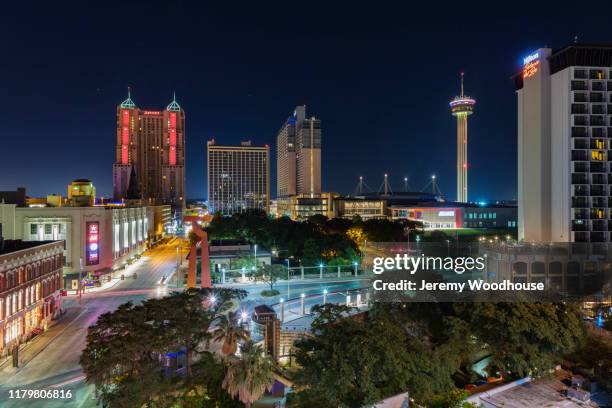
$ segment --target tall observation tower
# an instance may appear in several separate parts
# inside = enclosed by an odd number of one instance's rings
[[[457,202],[468,202],[468,182],[467,178],[468,170],[467,152],[468,140],[468,134],[467,127],[469,115],[473,114],[474,106],[476,101],[468,96],[464,95],[464,88],[463,84],[464,74],[462,71],[461,76],[461,91],[460,96],[456,96],[449,104],[451,109],[452,115],[457,118]]]

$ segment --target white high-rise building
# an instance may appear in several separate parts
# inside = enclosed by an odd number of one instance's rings
[[[591,45],[573,44],[557,51],[542,47],[524,57],[522,69],[514,78],[518,101],[518,191],[519,207],[518,220],[519,238],[529,242],[574,242],[607,243],[612,242],[612,167],[610,162],[612,155],[612,45]]]
[[[250,141],[243,141],[240,146],[217,145],[214,140],[209,140],[207,144],[208,172],[207,171],[208,189],[207,194],[210,211],[224,215],[230,215],[253,209],[257,209],[269,212],[270,201],[269,162],[269,146],[253,146]]]
[[[321,120],[314,117],[306,118],[306,106],[297,106],[292,116],[288,118],[277,134],[277,197],[287,197],[295,195],[304,195],[315,197],[321,194]]]

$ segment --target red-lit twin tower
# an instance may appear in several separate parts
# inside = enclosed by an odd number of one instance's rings
[[[128,98],[117,107],[117,133],[116,162],[113,166],[113,191],[115,200],[130,199],[139,199],[152,204],[169,204],[180,211],[185,206],[185,175],[184,170],[185,148],[185,114],[175,99],[162,111],[140,110],[131,99],[128,89]],[[130,180],[134,176],[135,180]]]

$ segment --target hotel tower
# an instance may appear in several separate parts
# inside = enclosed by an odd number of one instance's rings
[[[518,217],[519,239],[532,242],[582,242],[605,247],[612,239],[612,45],[589,45],[575,43],[555,51],[548,48],[540,48],[523,57],[521,70],[513,77],[517,96],[518,110],[518,190],[519,208]]]
[[[128,96],[117,108],[116,153],[116,161],[113,167],[113,192],[115,200],[130,199],[140,199],[152,204],[169,204],[180,211],[185,205],[185,113],[174,98],[164,110],[144,110],[137,107],[131,99],[129,89]]]

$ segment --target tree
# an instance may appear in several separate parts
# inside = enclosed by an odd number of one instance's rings
[[[200,362],[210,353],[203,348],[211,336],[209,329],[212,322],[229,309],[235,300],[246,297],[246,292],[233,289],[214,290],[210,289],[191,289],[181,293],[174,293],[162,299],[149,299],[138,305],[127,303],[120,306],[114,311],[101,315],[96,323],[88,328],[87,343],[79,359],[88,383],[95,385],[100,400],[111,406],[128,408],[145,405],[149,407],[166,407],[182,401],[188,396],[205,395],[207,391],[201,382],[199,370],[203,369]],[[168,370],[164,363],[169,353],[186,355],[185,373]],[[198,363],[193,365],[194,355],[198,356]]]
[[[543,373],[554,366],[561,356],[575,350],[583,342],[584,330],[580,317],[579,305],[569,303],[539,303],[516,302],[512,303],[489,303],[455,304],[455,310],[458,316],[470,325],[470,330],[480,343],[489,348],[493,355],[492,368],[501,370],[506,375],[518,377]]]
[[[213,332],[212,338],[216,341],[223,341],[222,351],[225,356],[232,355],[236,353],[239,340],[240,341],[245,341],[249,339],[249,332],[245,328],[236,312],[231,311],[226,314],[219,317],[217,321],[217,326]]]
[[[316,305],[311,308],[311,314],[316,315],[311,324],[312,331],[316,333],[327,325],[335,322],[344,317],[347,317],[355,308],[341,304],[325,303],[327,304]]]
[[[315,214],[310,216],[309,216],[307,220],[311,223],[320,226],[325,226],[325,225],[328,220],[328,219],[325,215],[319,214]]]
[[[223,386],[231,396],[238,397],[247,407],[251,407],[252,403],[260,398],[266,391],[271,389],[274,382],[274,363],[272,359],[264,353],[263,348],[254,344],[252,341],[246,341],[241,349],[241,354],[239,358],[229,358],[226,363],[227,368],[226,375],[223,381]]]
[[[314,266],[321,262],[321,248],[318,243],[316,239],[308,238],[304,243],[302,258],[303,264],[306,266]]]
[[[354,226],[350,228],[349,228],[346,233],[347,237],[353,241],[358,245],[359,245],[363,244],[366,238],[366,236],[361,226]]]
[[[467,391],[458,389],[454,389],[444,394],[440,394],[433,397],[427,404],[427,408],[477,408],[478,406],[472,403],[464,401],[469,397],[469,393]]]
[[[359,408],[407,390],[417,398],[428,398],[437,393],[442,393],[454,387],[451,377],[452,367],[446,367],[446,360],[418,338],[409,338],[397,323],[384,318],[372,318],[361,315],[349,317],[342,317],[346,311],[332,305],[327,305],[314,309],[317,313],[313,325],[313,336],[301,340],[296,343],[296,361],[301,368],[296,374],[296,383],[303,388],[298,394],[297,403],[299,407],[324,406]]]
[[[164,401],[169,399],[167,391],[171,389],[171,383],[163,374],[159,362],[160,354],[166,350],[168,338],[156,325],[150,323],[151,311],[143,305],[134,305],[129,302],[119,306],[115,311],[102,314],[95,325],[89,327],[87,337],[87,345],[80,358],[80,363],[84,370],[87,382],[95,385],[101,400],[118,407],[127,407],[140,406],[146,403],[152,406],[154,401],[165,395]]]
[[[260,281],[269,285],[270,291],[274,290],[273,286],[278,280],[286,274],[286,269],[282,265],[276,264],[264,264],[260,265],[256,271],[256,275],[255,276],[256,280]]]

